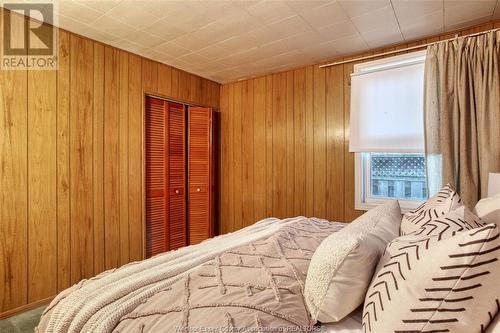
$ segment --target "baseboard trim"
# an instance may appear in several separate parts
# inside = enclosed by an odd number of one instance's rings
[[[38,307],[51,302],[54,297],[51,297],[44,299],[27,304],[4,312],[0,313],[0,320],[13,316],[26,311],[31,310]]]

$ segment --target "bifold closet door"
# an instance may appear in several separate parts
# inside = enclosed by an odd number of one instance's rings
[[[168,165],[169,181],[169,214],[168,218],[169,230],[169,250],[173,250],[187,245],[186,197],[186,118],[186,112],[183,105],[170,102],[166,102],[168,105],[168,155],[169,161]]]
[[[187,245],[186,200],[186,181],[185,172],[186,168],[185,149],[185,111],[182,105],[146,96],[145,109],[146,192],[146,258],[160,253]]]
[[[146,257],[150,257],[168,250],[168,238],[169,240],[167,219],[168,213],[168,165],[167,146],[168,134],[166,125],[168,121],[166,109],[166,104],[163,100],[147,97],[145,103],[145,134],[146,182],[145,187],[146,193]]]
[[[188,110],[188,212],[188,224],[189,240],[190,244],[196,244],[212,236],[211,232],[212,216],[211,198],[212,194],[212,149],[212,109],[199,107],[189,107]]]

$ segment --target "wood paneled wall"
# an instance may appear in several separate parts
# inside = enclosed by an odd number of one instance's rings
[[[336,221],[351,221],[363,212],[354,210],[354,154],[349,153],[350,76],[355,63],[347,63],[321,69],[316,65],[223,85],[221,89],[221,188],[220,229],[222,233],[234,231],[266,217],[314,216]],[[463,35],[499,27],[500,23],[489,23],[469,29],[433,37],[380,50],[375,50],[355,56],[365,56],[451,38],[456,34]]]
[[[219,107],[219,84],[61,30],[59,36],[59,69],[55,71],[0,70],[0,315],[6,315],[14,309],[25,308],[44,301],[83,278],[88,278],[108,269],[143,258],[142,127],[143,91],[203,105]]]

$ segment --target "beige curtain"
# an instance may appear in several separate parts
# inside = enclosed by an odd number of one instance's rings
[[[472,208],[479,199],[487,195],[488,172],[500,172],[500,32],[496,31],[476,36],[435,44],[428,47],[425,72],[425,93],[424,102],[426,149],[428,156],[428,171],[430,192],[438,187],[434,171],[442,167],[442,184],[450,183],[457,189],[466,204]]]

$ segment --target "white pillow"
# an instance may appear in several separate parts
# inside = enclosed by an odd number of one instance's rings
[[[400,235],[406,235],[420,229],[424,225],[433,220],[449,212],[454,210],[463,205],[460,197],[456,191],[448,184],[437,193],[426,201],[426,202],[416,209],[403,215],[401,226]]]
[[[308,270],[304,291],[306,302],[313,319],[325,323],[338,321],[342,319],[362,304],[367,289],[378,261],[383,253],[387,243],[398,236],[401,220],[401,211],[398,201],[392,201],[369,211],[341,230],[327,237],[316,250],[312,257]]]
[[[500,227],[500,194],[495,195],[495,196],[483,199],[478,202],[475,207],[475,212],[484,222],[489,223],[494,223]]]
[[[499,229],[494,223],[483,227],[461,231],[448,238],[443,238],[438,235],[420,235],[412,234],[394,239],[388,245],[384,255],[380,260],[364,302],[363,325],[366,333],[411,332],[482,333],[489,324],[499,309],[500,286],[497,281],[500,271],[499,259],[500,247]],[[455,219],[456,223],[461,224],[461,220]]]
[[[499,333],[500,331],[500,312],[497,312],[497,314],[487,328],[485,332],[486,333]]]

